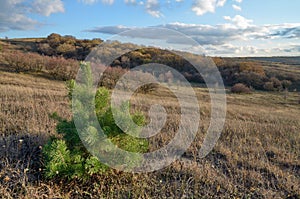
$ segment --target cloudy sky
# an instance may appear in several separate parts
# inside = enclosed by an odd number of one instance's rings
[[[44,37],[54,32],[63,35],[73,35],[79,38],[96,38],[109,39],[112,35],[128,30],[135,30],[150,27],[167,28],[178,31],[192,38],[200,44],[209,55],[228,56],[291,56],[300,55],[300,0],[189,0],[121,0],[117,1],[111,0],[0,0],[0,37],[4,39],[5,35],[10,38],[25,37]]]

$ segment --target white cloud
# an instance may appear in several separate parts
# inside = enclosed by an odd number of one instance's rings
[[[99,1],[97,0],[78,0],[78,1],[86,4],[90,4],[90,5],[95,3]]]
[[[243,0],[233,0],[238,3],[242,3]]]
[[[106,27],[101,27],[95,28],[91,30],[87,30],[90,32],[98,32],[106,34],[118,34],[123,32],[126,31],[135,29],[134,27],[130,27],[129,29],[129,27],[121,26],[104,26]]]
[[[226,1],[227,0],[195,0],[193,5],[192,8],[192,12],[193,10],[196,14],[197,15],[204,15],[204,14],[209,12],[214,13],[216,8],[219,7],[223,7],[225,5]]]
[[[91,5],[96,3],[100,0],[77,0],[80,2]],[[114,0],[101,0],[102,3],[112,5],[114,2]]]
[[[151,0],[141,1],[137,2],[136,0],[124,0],[124,3],[128,5],[140,5],[145,7],[147,13],[154,17],[158,18],[162,16],[164,16],[163,15],[160,10],[160,4],[159,0]],[[100,0],[77,0],[80,2],[87,4],[93,4],[98,2]],[[101,0],[102,3],[112,5],[115,1],[113,0]],[[178,2],[184,1],[182,0],[175,0]]]
[[[197,41],[206,51],[208,55],[229,56],[233,56],[274,55],[272,56],[283,55],[299,55],[300,51],[300,46],[299,42],[300,36],[300,24],[292,24],[254,25],[250,19],[238,15],[234,17],[224,16],[228,23],[215,25],[191,24],[179,23],[179,22],[156,26],[151,28],[165,28],[177,31]],[[172,34],[164,35],[159,29],[150,34],[145,34],[145,28],[117,26],[95,28],[95,29],[89,31],[110,34],[117,34],[123,32],[121,35],[136,38],[154,39],[158,40],[163,39],[170,45],[186,44],[186,40],[183,41],[182,38]],[[282,44],[282,47],[275,46],[275,44]],[[123,31],[134,30],[127,32]]]
[[[224,16],[224,19],[231,22],[237,27],[243,29],[245,29],[253,25],[253,20],[247,19],[244,17],[240,15],[236,15],[236,16],[232,18],[228,16]]]
[[[145,3],[145,7],[147,12],[154,17],[158,18],[162,16],[162,13],[160,11],[160,4],[158,0],[147,0]]]
[[[31,30],[35,28],[39,25],[41,25],[41,23],[31,18],[29,15],[33,13],[45,16],[48,16],[54,13],[60,12],[64,12],[64,6],[61,0],[55,0],[51,1],[43,0],[0,0],[0,31],[19,30]]]
[[[203,45],[209,44],[218,45],[222,45],[228,42],[233,41],[258,40],[288,39],[300,39],[300,23],[288,24],[283,24],[263,25],[259,26],[253,24],[252,20],[243,17],[239,15],[234,16],[236,17],[223,16],[225,20],[229,21],[229,23],[214,25],[192,24],[188,24],[176,22],[163,25],[153,26],[151,27],[156,28],[165,28],[177,31],[182,33],[196,40]],[[131,30],[140,30],[144,28],[133,27],[119,26],[105,26],[103,27],[99,27],[87,31],[96,32],[111,34],[117,34],[124,31]],[[161,36],[158,34],[153,36],[153,38],[158,38]],[[176,43],[176,41],[170,39],[169,42]],[[138,36],[137,34],[132,36]],[[141,34],[139,37],[143,37]]]
[[[219,7],[223,7],[225,4],[227,0],[194,0],[193,2],[192,9],[196,14],[197,15],[202,15],[209,12],[214,13],[216,8]],[[158,18],[163,16],[163,14],[160,9],[161,9],[161,2],[158,0],[146,0],[137,2],[137,0],[124,0],[124,3],[128,5],[137,5],[144,6],[147,13],[153,16],[154,17]],[[93,4],[99,2],[99,0],[77,0],[80,2],[87,4]],[[172,0],[167,0],[164,4],[169,6],[172,2],[180,3],[184,1],[185,0],[176,0],[170,1]],[[101,0],[102,3],[108,4],[112,4],[116,1],[112,0]],[[235,0],[238,1],[242,1],[240,0]]]
[[[234,4],[232,6],[234,10],[241,11],[243,9],[239,6]]]
[[[211,55],[216,56],[256,56],[266,55],[265,49],[256,47],[256,46],[247,45],[243,46],[228,44],[220,46],[217,48],[207,49],[207,50]]]
[[[218,0],[217,3],[217,7],[223,7],[225,5],[226,1],[227,0]]]
[[[136,0],[125,0],[126,5],[127,4],[131,4],[135,5],[137,3]]]
[[[114,0],[102,0],[103,3],[111,5],[114,3]]]
[[[64,12],[64,5],[62,1],[60,0],[54,0],[50,1],[46,0],[35,0],[32,5],[32,12],[34,12],[45,16],[49,16],[54,13],[60,12]]]

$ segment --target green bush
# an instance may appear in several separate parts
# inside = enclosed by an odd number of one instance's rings
[[[106,172],[109,168],[101,162],[86,149],[84,143],[97,149],[99,149],[99,142],[100,134],[91,121],[89,124],[90,111],[84,110],[83,103],[90,103],[90,87],[93,81],[91,73],[90,65],[82,63],[81,68],[84,74],[83,80],[87,83],[82,86],[76,85],[74,80],[67,82],[67,87],[69,91],[68,95],[70,100],[74,94],[77,98],[72,101],[75,102],[75,106],[80,107],[78,112],[74,112],[75,116],[80,116],[83,120],[83,128],[84,132],[81,137],[78,135],[74,120],[68,121],[57,116],[57,114],[53,114],[52,118],[58,120],[57,131],[58,133],[63,135],[62,139],[53,138],[43,149],[45,168],[45,174],[46,178],[55,178],[72,179],[76,178],[81,179],[87,179],[92,175]],[[136,138],[124,133],[117,125],[115,122],[113,114],[113,109],[110,105],[110,92],[105,88],[99,88],[97,91],[94,99],[95,111],[98,120],[107,138],[115,145],[124,150],[136,153],[138,155],[130,160],[131,165],[126,165],[133,167],[138,164],[142,156],[138,153],[145,153],[148,149],[148,140]],[[145,118],[142,113],[137,112],[131,115],[131,119],[126,117],[124,110],[129,110],[130,106],[129,102],[123,104],[121,110],[114,110],[118,119],[126,124],[132,119],[138,126],[143,126],[145,123]],[[128,125],[128,129],[132,132],[138,134],[141,129],[134,126]],[[120,159],[113,157],[118,161]]]

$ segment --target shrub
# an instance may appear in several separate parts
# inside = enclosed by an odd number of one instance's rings
[[[51,56],[55,54],[55,50],[49,45],[51,44],[45,43],[41,43],[37,45],[37,51],[41,54],[49,56]]]
[[[275,91],[274,85],[273,82],[266,82],[264,85],[264,89],[267,91]]]
[[[67,43],[62,43],[64,44],[60,44],[56,49],[58,54],[60,55],[65,54],[74,53],[74,52],[76,49],[74,45]]]
[[[56,48],[58,47],[62,40],[62,36],[58,34],[54,33],[51,34],[47,37],[47,41],[51,47],[55,49]]]
[[[50,74],[53,79],[62,80],[67,80],[74,79],[78,70],[78,62],[75,60],[70,59],[66,59],[62,57],[48,57],[46,60],[45,66],[46,72]]]
[[[287,89],[285,90],[289,89],[289,88],[292,84],[292,82],[288,80],[285,80],[281,81],[281,82],[283,89]]]
[[[275,90],[278,91],[282,89],[282,85],[281,81],[274,77],[272,77],[271,79],[270,77],[270,82],[272,82]]]
[[[269,79],[269,81],[264,84],[264,89],[267,91],[278,91],[282,90],[283,87],[281,81],[274,77],[273,77]],[[288,84],[289,83],[286,83],[287,85],[284,86],[288,86]]]
[[[262,90],[264,86],[264,84],[266,77],[253,72],[242,72],[234,75],[234,83],[240,83],[244,84],[249,87],[251,87],[255,89]]]
[[[239,71],[242,72],[252,72],[257,74],[261,76],[265,76],[265,72],[263,68],[259,63],[253,62],[243,62],[238,64],[239,66]]]
[[[231,92],[234,93],[251,93],[251,89],[245,85],[241,83],[237,83],[239,84],[235,84],[231,89]]]
[[[27,58],[23,53],[15,52],[8,52],[3,54],[3,57],[5,61],[9,66],[11,68],[17,72],[21,72],[29,70],[26,68],[27,64],[26,62],[29,61],[25,58]]]
[[[58,133],[64,135],[62,140],[55,138],[50,141],[43,149],[45,164],[45,176],[48,178],[58,178],[71,179],[76,178],[84,180],[95,174],[103,173],[110,169],[102,163],[85,148],[86,145],[90,146],[98,152],[102,149],[100,145],[104,143],[100,138],[100,134],[90,121],[91,111],[83,104],[91,103],[91,99],[92,95],[90,86],[93,86],[93,81],[91,71],[89,64],[82,63],[81,68],[84,73],[82,79],[84,83],[83,85],[76,85],[74,81],[69,81],[67,85],[69,92],[69,97],[75,95],[73,102],[77,108],[74,115],[82,118],[82,130],[85,130],[80,138],[78,134],[73,120],[68,121],[58,117],[54,113],[53,117],[59,121],[57,128]],[[139,153],[145,153],[148,149],[148,144],[147,140],[135,138],[126,134],[119,128],[115,122],[113,112],[113,108],[109,106],[110,96],[110,92],[105,88],[99,88],[97,91],[94,99],[95,109],[98,121],[107,137],[111,142],[124,150]],[[116,117],[126,124],[130,118],[127,118],[124,113],[124,109],[127,110],[130,108],[129,103],[122,104],[122,110],[115,110]],[[145,117],[140,113],[134,113],[131,117],[134,122],[138,125],[141,126],[145,124]],[[134,166],[140,162],[142,156],[138,154],[131,160],[132,164],[126,166]],[[139,133],[139,128],[129,126],[128,129],[133,132]],[[114,157],[117,164],[121,159]],[[104,147],[106,152],[107,152],[107,148]]]
[[[4,60],[9,67],[16,72],[44,72],[49,74],[53,79],[62,80],[69,80],[75,78],[78,68],[78,61],[70,59],[66,59],[62,57],[53,57],[43,56],[36,53],[25,53],[17,51],[12,52],[6,52],[2,55]]]
[[[99,39],[87,40],[80,40],[70,35],[62,36],[58,34],[52,33],[45,39],[41,43],[37,45],[37,49],[40,54],[44,54],[50,56],[62,56],[66,58],[70,58],[80,60],[84,60],[86,57],[94,47],[98,46],[98,45],[103,41]]]
[[[118,81],[121,77],[121,76],[127,72],[127,70],[120,67],[108,67],[103,73],[101,78],[99,82],[99,86],[105,87],[109,89],[113,89]]]

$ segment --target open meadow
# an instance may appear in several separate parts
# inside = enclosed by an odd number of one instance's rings
[[[52,136],[56,136],[56,121],[51,116],[54,112],[62,118],[71,119],[71,109],[64,81],[51,80],[33,74],[22,74],[0,71],[0,129],[1,133],[0,142],[0,195],[5,198],[170,198],[300,198],[300,115],[299,94],[295,92],[289,92],[285,100],[282,93],[256,91],[250,94],[233,94],[228,91],[227,98],[227,114],[225,127],[215,148],[207,157],[200,159],[197,155],[210,120],[210,98],[206,88],[194,87],[200,105],[201,119],[200,125],[196,138],[190,147],[181,158],[165,169],[151,173],[139,174],[133,174],[111,170],[103,174],[95,175],[87,181],[73,180],[69,181],[57,179],[47,180],[43,177],[43,161],[41,153],[41,148]],[[160,134],[150,141],[150,148],[154,149],[160,144],[168,140],[170,135],[164,135],[164,130],[170,132],[178,120],[178,103],[175,97],[166,89],[161,87],[147,94],[136,94],[131,100],[134,109],[146,111],[151,103],[163,103],[168,113],[168,122]]]

